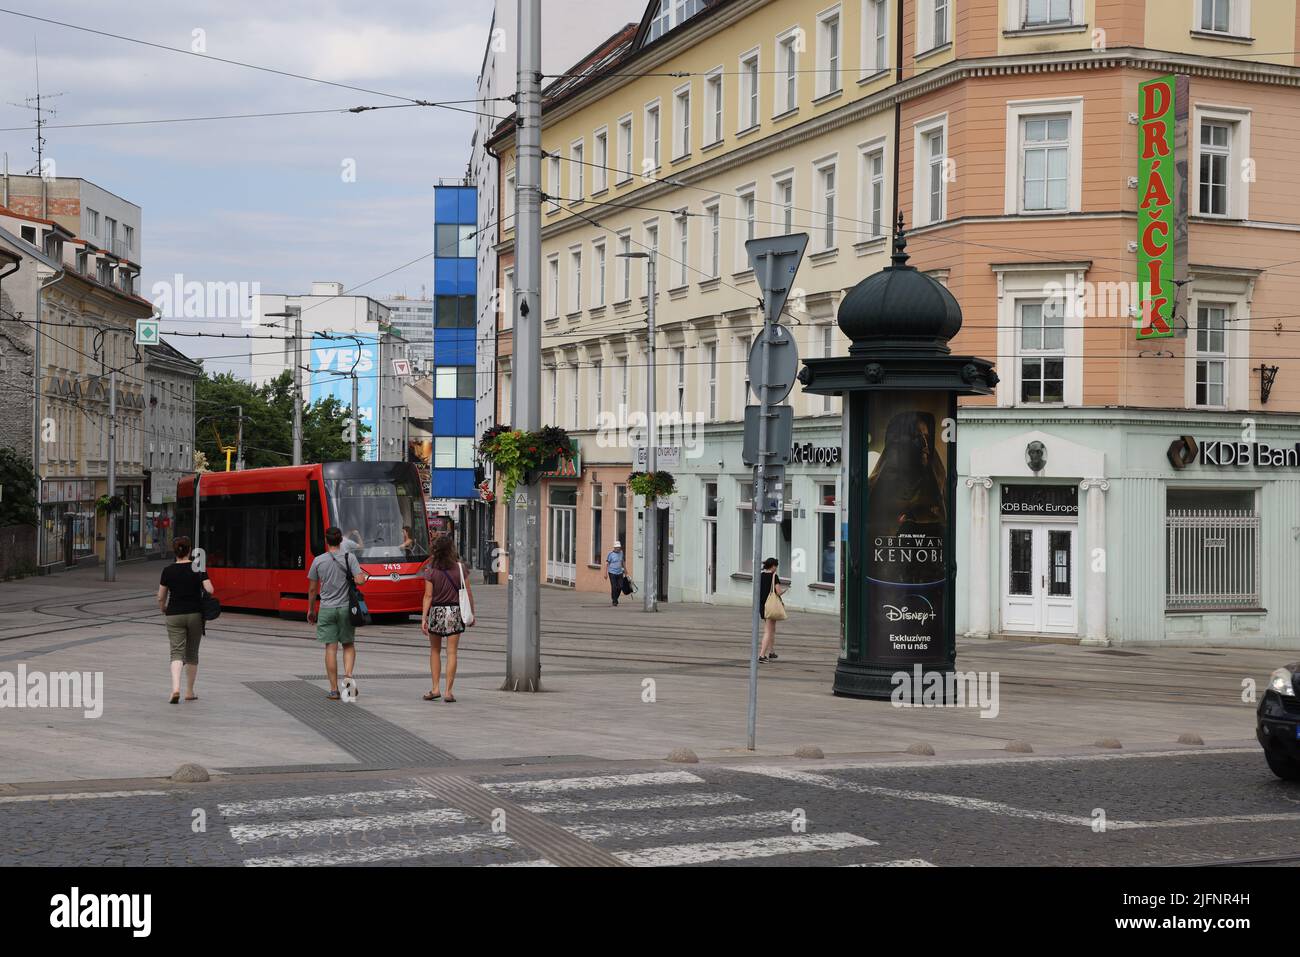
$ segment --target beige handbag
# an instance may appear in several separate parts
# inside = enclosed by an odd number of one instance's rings
[[[786,620],[788,616],[782,599],[777,592],[774,581],[772,590],[770,591],[763,608],[763,616],[764,620],[781,621]]]

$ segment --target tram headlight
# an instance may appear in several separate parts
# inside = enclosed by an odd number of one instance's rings
[[[1294,673],[1286,668],[1279,668],[1272,673],[1269,680],[1270,689],[1284,696],[1296,697]]]

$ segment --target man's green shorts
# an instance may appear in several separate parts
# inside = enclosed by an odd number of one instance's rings
[[[318,611],[316,630],[316,640],[323,644],[353,644],[355,636],[355,627],[351,622],[348,607],[320,607]]]

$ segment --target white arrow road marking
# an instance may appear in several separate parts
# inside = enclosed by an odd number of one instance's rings
[[[433,809],[400,813],[286,821],[269,823],[230,825],[231,837],[242,845],[272,838],[296,838],[353,832],[360,832],[392,828],[457,824],[469,823],[470,817],[464,813],[453,809]]]
[[[252,858],[244,861],[246,867],[300,866],[323,866],[365,864],[432,856],[460,854],[485,848],[504,848],[514,844],[509,837],[499,834],[483,833],[455,835],[407,843],[374,847],[352,848],[287,856]]]
[[[416,788],[400,788],[394,789],[305,796],[218,804],[218,811],[226,818],[242,817],[291,811],[299,811],[317,808],[328,808],[337,809],[341,806],[352,804],[371,804],[415,800],[428,804],[431,796],[427,790]]]
[[[876,842],[849,833],[840,832],[821,835],[796,835],[739,841],[684,844],[614,852],[615,856],[626,863],[635,866],[675,866],[705,863],[723,860],[744,860],[788,854],[841,850],[856,847],[877,846]]]
[[[923,859],[915,858],[876,862],[868,862],[848,864],[841,866],[848,867],[934,867],[935,865]]]
[[[597,841],[609,838],[636,838],[754,827],[790,829],[792,819],[790,811],[765,811],[748,814],[610,823],[598,823],[582,822],[565,826],[567,830],[588,841]]]
[[[550,779],[541,779],[521,781],[486,782],[482,786],[494,792],[503,793],[543,794],[570,791],[608,789],[631,786],[691,783],[704,783],[703,779],[692,773],[681,771],[671,771]]]
[[[751,801],[742,795],[724,792],[685,792],[678,794],[584,801],[573,799],[551,799],[526,803],[522,806],[530,812],[543,814],[592,812],[597,811],[631,811],[667,808],[678,808],[711,806]]]

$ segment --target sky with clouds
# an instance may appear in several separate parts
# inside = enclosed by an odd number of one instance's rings
[[[6,9],[189,50],[199,35],[211,57],[224,57],[373,90],[367,94],[169,52],[0,12],[0,128],[29,127],[22,131],[0,131],[0,148],[15,173],[34,165],[32,113],[13,105],[36,93],[35,49],[39,49],[40,86],[58,112],[46,134],[46,155],[55,161],[57,175],[84,178],[143,207],[142,290],[149,299],[155,283],[182,274],[186,281],[259,283],[263,293],[304,293],[312,281],[339,281],[352,288],[432,250],[433,184],[466,174],[475,116],[446,110],[414,107],[371,112],[60,130],[66,124],[327,109],[403,102],[377,93],[436,101],[473,100],[494,5],[486,0],[220,0],[142,0],[105,7],[72,0],[8,1]],[[543,0],[544,17],[568,33],[583,30],[574,59],[641,12],[644,0],[615,0],[607,4]],[[431,258],[358,289],[379,299],[395,293],[416,296],[433,285]],[[246,369],[240,343],[186,338],[175,343],[215,371]],[[506,116],[511,104],[498,102],[493,109]],[[355,169],[355,182],[344,176],[345,164]]]

